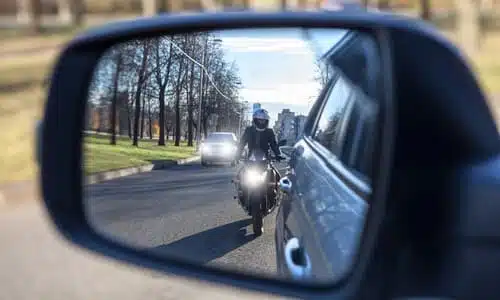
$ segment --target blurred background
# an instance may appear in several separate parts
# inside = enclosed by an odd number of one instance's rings
[[[353,1],[317,0],[191,0],[184,1],[169,0],[1,0],[0,5],[0,40],[3,45],[0,50],[2,61],[0,66],[0,140],[3,144],[0,161],[0,190],[4,192],[4,198],[33,198],[29,196],[8,196],[7,193],[20,192],[26,193],[36,191],[33,184],[36,174],[36,167],[33,161],[33,134],[34,122],[41,117],[45,98],[45,94],[52,65],[61,46],[77,33],[87,28],[112,21],[165,13],[176,13],[188,11],[242,9],[265,10],[312,10],[325,8]],[[500,115],[500,58],[496,55],[500,50],[500,0],[364,0],[357,4],[380,10],[387,10],[423,19],[436,25],[448,37],[465,50],[489,96],[491,106],[498,120]]]
[[[38,198],[38,187],[36,182],[37,168],[34,162],[33,136],[35,123],[42,115],[52,66],[62,46],[76,34],[87,28],[112,21],[166,13],[177,13],[204,10],[236,10],[241,9],[264,10],[317,10],[325,8],[341,9],[354,1],[313,0],[72,0],[0,0],[0,53],[0,140],[2,147],[0,162],[0,210],[19,204],[35,203]],[[96,294],[85,294],[93,290],[81,282],[86,270],[90,279],[97,269],[69,255],[67,262],[70,266],[62,267],[59,258],[63,257],[48,236],[47,229],[40,229],[41,219],[39,210],[32,208],[0,214],[0,245],[13,245],[0,250],[0,281],[12,289],[3,290],[8,299],[35,299],[20,283],[29,273],[32,280],[49,279],[31,287],[39,299],[53,299],[54,293],[63,295],[65,290],[74,299],[78,289],[82,288],[81,299],[92,299]],[[437,26],[441,32],[465,51],[486,92],[496,120],[500,121],[500,31],[500,0],[363,0],[358,3],[371,9],[389,11],[422,19]],[[68,267],[71,271],[71,263],[82,277],[73,277],[81,283],[61,284],[61,280],[68,280],[68,273],[61,272],[45,273],[42,278],[30,271],[34,266],[55,269]],[[139,163],[145,154],[134,150],[122,157],[125,167],[128,162]],[[171,151],[187,156],[195,149],[185,148],[178,151],[174,147],[188,147],[184,144],[176,145],[167,141]],[[100,129],[99,112],[91,112],[90,129],[96,131]],[[112,146],[106,141],[97,150],[113,155]],[[25,255],[23,265],[14,259],[19,255]],[[129,277],[125,281],[130,283],[132,290],[135,280]],[[9,269],[24,272],[13,276]],[[193,293],[192,289],[186,285],[185,291]],[[141,138],[149,139],[147,131]],[[44,249],[40,252],[30,250],[34,248]],[[116,146],[126,145],[119,140]],[[135,294],[128,292],[127,297]]]

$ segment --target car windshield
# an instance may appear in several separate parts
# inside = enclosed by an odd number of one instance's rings
[[[219,133],[215,134],[209,134],[206,140],[208,142],[234,142],[234,139],[232,134],[228,133]]]

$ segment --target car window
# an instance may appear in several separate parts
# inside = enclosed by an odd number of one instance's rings
[[[339,159],[341,163],[359,177],[369,181],[372,170],[372,159],[376,134],[376,125],[378,108],[376,99],[378,88],[377,82],[381,81],[380,67],[377,54],[365,50],[377,48],[369,45],[371,39],[359,39],[348,46],[350,51],[345,51],[346,55],[337,56],[328,60],[327,64],[338,77],[327,99],[316,126],[311,137],[326,148],[331,153],[325,154],[327,159],[331,159],[330,154]]]
[[[329,94],[326,104],[321,113],[317,127],[313,134],[313,138],[331,152],[337,156],[340,152],[341,144],[339,132],[341,128],[341,121],[350,99],[351,95],[351,90],[345,79],[339,76]]]
[[[369,178],[371,174],[371,170],[373,150],[374,137],[376,133],[375,129],[376,123],[376,113],[378,109],[375,101],[363,94],[361,90],[357,89],[353,93],[353,97],[352,105],[349,110],[344,116],[344,122],[346,125],[346,129],[344,133],[345,138],[341,151],[341,160],[344,165],[359,175]]]
[[[207,138],[207,141],[212,142],[229,142],[234,141],[233,135],[231,134],[215,134],[211,133],[213,134],[209,134]]]

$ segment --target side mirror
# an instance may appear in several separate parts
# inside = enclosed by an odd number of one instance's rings
[[[453,288],[442,281],[459,282],[463,291],[467,274],[494,274],[500,267],[494,255],[485,265],[482,256],[469,249],[469,240],[480,253],[489,253],[482,245],[497,245],[500,218],[498,172],[500,148],[497,129],[475,77],[452,45],[412,19],[377,13],[288,12],[284,13],[228,12],[211,14],[164,15],[122,22],[85,33],[68,44],[55,66],[45,111],[43,141],[36,142],[43,147],[41,180],[44,203],[55,226],[72,243],[117,260],[161,272],[295,298],[361,298],[380,299],[392,294],[402,299],[437,288]],[[239,176],[246,190],[229,190],[234,171],[227,168],[200,168],[214,164],[234,164],[234,150],[216,143],[207,157],[194,154],[192,120],[203,120],[204,130],[241,128],[245,115],[238,112],[237,94],[259,99],[271,99],[270,114],[289,139],[297,134],[292,125],[296,123],[304,133],[293,153],[293,168],[280,186],[272,169],[261,170],[258,162]],[[332,72],[320,72],[322,90],[303,125],[291,107],[303,107],[309,96],[319,93],[302,71],[303,62],[311,62],[304,72],[314,72],[316,62]],[[82,137],[86,105],[91,107],[96,120],[106,133]],[[472,280],[475,299],[492,297],[480,293],[495,279]],[[155,137],[165,134],[175,139],[155,139],[154,129],[166,122],[175,120],[175,129],[160,128]],[[323,53],[312,53],[310,45],[327,45]],[[483,237],[492,238],[492,243],[476,243]],[[449,274],[458,276],[455,280],[442,277]],[[456,289],[437,294],[453,295]],[[278,141],[279,146],[286,146],[287,139]],[[460,256],[467,264],[453,261]],[[433,212],[422,219],[422,212]],[[428,260],[432,267],[421,267]],[[85,148],[95,152],[86,156]],[[282,106],[276,110],[276,98]]]

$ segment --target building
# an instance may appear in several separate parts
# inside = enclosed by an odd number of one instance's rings
[[[303,115],[297,115],[289,109],[283,109],[281,113],[278,114],[278,117],[273,128],[276,133],[278,140],[286,139],[288,145],[293,145],[300,137],[304,129],[304,127],[307,117]]]
[[[303,132],[305,123],[307,119],[307,116],[301,115],[299,115],[295,117],[294,127],[295,131],[295,140],[299,139]]]
[[[294,127],[295,119],[295,113],[288,109],[283,109],[281,113],[278,114],[278,117],[274,127],[274,131],[275,131],[279,140],[283,139],[287,139],[289,145],[295,141],[295,131]]]

